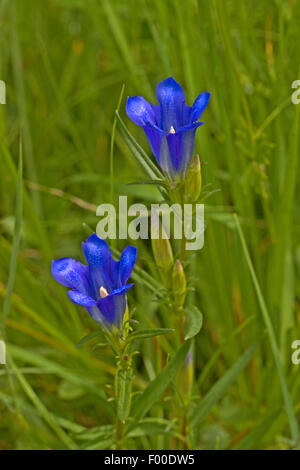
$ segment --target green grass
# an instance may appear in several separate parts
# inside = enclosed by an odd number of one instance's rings
[[[179,0],[64,0],[42,1],[0,0],[0,79],[6,81],[7,105],[0,105],[0,271],[1,335],[5,337],[8,353],[8,367],[0,366],[0,449],[41,449],[106,448],[113,445],[114,403],[109,400],[116,367],[108,347],[92,348],[90,342],[75,348],[82,337],[98,328],[85,311],[69,302],[65,289],[50,277],[50,260],[66,255],[82,260],[81,242],[96,225],[95,207],[127,193],[130,202],[157,202],[161,193],[153,186],[127,184],[150,179],[132,153],[135,148],[114,111],[118,108],[120,117],[141,147],[150,155],[150,147],[141,129],[129,122],[124,110],[126,96],[139,94],[155,102],[155,83],[171,75],[184,86],[189,104],[202,91],[211,91],[211,100],[203,116],[205,123],[198,131],[195,148],[203,163],[203,183],[210,191],[220,189],[207,200],[205,247],[189,259],[189,303],[195,303],[203,314],[203,328],[194,341],[196,370],[190,414],[192,448],[283,449],[299,447],[300,367],[291,363],[291,342],[300,338],[300,241],[299,168],[299,106],[291,104],[292,82],[299,78],[299,35],[300,7],[298,1]],[[176,363],[170,361],[161,377],[162,357],[175,354],[170,335],[141,341],[135,362],[137,367],[133,385],[140,427],[128,426],[127,447],[141,449],[171,448],[182,440],[176,421],[172,420],[171,396]],[[171,327],[160,303],[164,296],[153,261],[149,242],[137,240],[138,262],[128,299],[142,328]],[[20,134],[23,141],[23,179],[19,165]],[[112,248],[121,251],[125,241],[116,241]],[[142,396],[148,401],[145,416]]]

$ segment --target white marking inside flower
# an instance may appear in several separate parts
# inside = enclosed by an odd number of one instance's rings
[[[171,126],[169,132],[169,134],[175,134],[176,131],[175,130],[173,126]]]
[[[100,294],[100,297],[103,298],[109,295],[105,287],[101,286],[99,290]]]

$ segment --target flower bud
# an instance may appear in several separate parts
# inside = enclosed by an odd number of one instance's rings
[[[187,405],[190,401],[192,390],[194,375],[193,354],[191,348],[186,357],[183,365],[177,377],[177,387],[183,401],[184,405]]]
[[[129,316],[129,312],[127,300],[126,298],[126,308],[123,318],[123,327],[124,325],[126,326],[125,331],[125,335],[129,334],[128,333],[128,329],[129,325],[128,326]]]
[[[183,267],[181,262],[178,258],[173,266],[172,277],[172,287],[175,300],[176,304],[181,307],[183,304],[185,299],[186,289],[186,279]]]
[[[170,241],[162,224],[161,224],[158,219],[154,234],[151,239],[153,253],[155,261],[157,267],[166,272],[169,272],[172,268],[174,262],[173,253],[172,247]]]
[[[201,166],[200,162],[199,155],[196,155],[191,163],[187,174],[185,180],[185,202],[196,202],[200,196],[202,185]]]
[[[169,239],[161,237],[157,239],[152,238],[151,243],[152,241],[152,249],[154,257],[157,267],[165,271],[170,271],[174,263],[172,247]]]

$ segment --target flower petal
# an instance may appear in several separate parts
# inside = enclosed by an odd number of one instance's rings
[[[166,174],[170,181],[171,181],[175,180],[176,174],[172,160],[168,143],[167,136],[163,136],[161,143],[160,154],[159,159],[159,163],[164,173]]]
[[[151,103],[150,102],[151,107],[152,107],[155,119],[155,123],[158,128],[159,128],[161,121],[161,106],[159,105],[155,105]]]
[[[92,298],[91,297],[77,291],[67,291],[68,295],[71,301],[76,304],[81,305],[85,307],[91,307],[96,305],[97,301]]]
[[[151,148],[155,157],[159,164],[160,164],[160,152],[162,139],[165,134],[164,132],[157,128],[158,127],[147,125],[149,126],[143,126],[145,132],[151,146]]]
[[[133,284],[129,284],[113,291],[109,295],[98,300],[97,305],[99,309],[103,315],[106,321],[109,325],[113,325],[119,328],[122,326],[123,317],[126,309],[126,292],[131,288]]]
[[[92,318],[96,321],[103,327],[109,329],[111,328],[111,324],[107,322],[105,318],[99,309],[97,305],[90,307],[86,307],[88,312]]]
[[[113,265],[117,263],[112,258],[112,256],[109,247],[105,241],[100,238],[94,233],[86,241],[81,244],[84,252],[85,257],[89,266],[89,270],[91,282],[94,289],[94,294],[98,299],[99,295],[99,288],[102,286],[109,290],[113,290],[115,286],[112,272]]]
[[[168,133],[167,140],[169,149],[173,168],[177,174],[181,166],[184,139],[185,135],[183,132],[179,132],[181,133],[169,134]]]
[[[190,123],[192,123],[198,120],[201,116],[209,101],[211,93],[207,92],[202,92],[196,99],[192,107],[190,118]]]
[[[128,96],[126,106],[126,112],[130,119],[138,125],[143,126],[150,124],[156,125],[155,112],[151,104],[146,101],[143,97],[139,96],[129,97]]]
[[[156,90],[156,95],[161,107],[161,122],[157,124],[162,129],[168,133],[172,125],[175,130],[176,130],[183,125],[183,116],[184,112],[185,96],[182,88],[171,76],[158,84]]]
[[[133,246],[128,245],[123,251],[120,258],[119,267],[119,280],[120,286],[124,286],[131,275],[137,256],[137,249]]]
[[[169,150],[171,158],[172,163],[175,173],[182,177],[184,177],[193,156],[195,135],[196,129],[204,122],[196,122],[189,125],[184,126],[178,130],[175,134],[168,134],[167,138]]]
[[[73,259],[65,257],[52,261],[52,266],[51,270],[53,276],[56,281],[65,286],[76,290],[79,292],[89,295],[90,293],[90,286],[88,280],[88,267]]]

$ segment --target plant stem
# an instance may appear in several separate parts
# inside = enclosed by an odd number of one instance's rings
[[[122,435],[123,427],[122,423],[118,417],[117,415],[116,422],[116,434],[117,446],[117,450],[122,450]]]
[[[183,445],[183,449],[186,450],[188,450],[187,432],[187,423],[186,414],[186,410],[185,410],[183,415],[182,422],[182,428],[181,433],[184,439]]]
[[[183,261],[185,256],[185,247],[186,239],[184,233],[183,231],[181,243],[180,256],[180,260]]]

